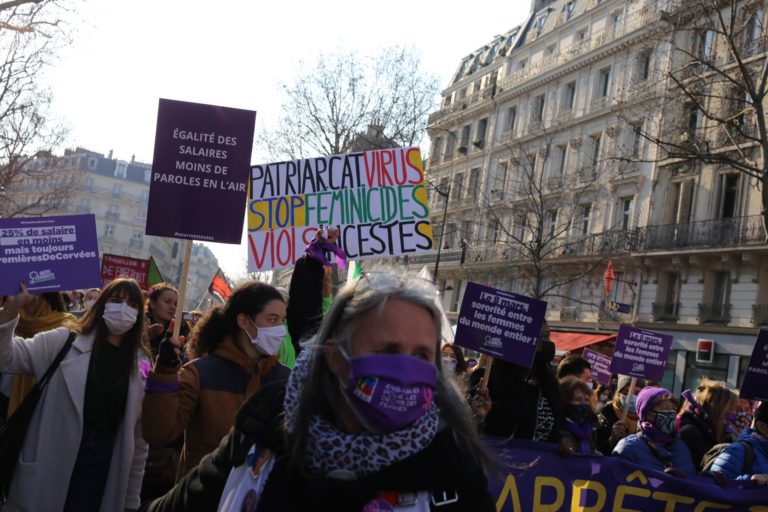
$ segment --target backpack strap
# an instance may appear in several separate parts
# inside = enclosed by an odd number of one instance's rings
[[[743,475],[750,473],[754,464],[755,459],[755,455],[753,446],[749,443],[744,440],[737,441],[744,446],[745,450],[741,473]]]

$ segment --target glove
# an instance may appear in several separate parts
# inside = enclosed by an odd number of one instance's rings
[[[171,333],[169,330],[159,345],[157,363],[166,367],[174,368],[180,366],[179,354],[180,356],[180,350],[171,340]],[[180,337],[180,341],[184,338]]]

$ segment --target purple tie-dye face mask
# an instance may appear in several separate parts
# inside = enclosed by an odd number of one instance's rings
[[[351,365],[348,384],[343,389],[348,402],[356,416],[367,430],[377,433],[388,433],[404,429],[421,417],[431,408],[437,376],[436,365],[409,355],[369,355],[350,357],[340,348],[339,349]]]

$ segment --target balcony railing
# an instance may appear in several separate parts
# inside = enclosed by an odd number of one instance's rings
[[[711,303],[707,304],[698,304],[698,318],[701,323],[708,323],[727,324],[730,320],[731,304]]]
[[[437,257],[437,250],[433,253],[404,256],[402,261],[405,263],[417,265],[429,264],[433,264]],[[443,249],[440,253],[440,263],[460,262],[463,250],[461,249]]]
[[[572,257],[581,256],[609,255],[626,253],[633,250],[635,243],[635,234],[634,230],[627,231],[618,229],[597,234],[589,235],[580,235],[576,237],[570,237],[562,242],[562,249],[556,252],[556,256],[570,256]]]
[[[579,307],[567,306],[565,307],[561,307],[560,312],[560,321],[574,321],[578,320],[579,316]]]
[[[636,250],[640,252],[667,251],[690,248],[713,248],[764,244],[766,240],[766,235],[761,215],[693,222],[689,224],[673,224],[647,227],[638,229],[637,243]]]
[[[677,320],[679,317],[679,312],[681,303],[652,303],[652,315],[654,321],[669,320]]]
[[[753,326],[763,326],[768,325],[768,305],[753,305]]]

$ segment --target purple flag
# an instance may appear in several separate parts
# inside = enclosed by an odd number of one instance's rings
[[[611,362],[612,358],[590,349],[585,349],[581,355],[590,363],[592,378],[606,385],[610,383],[612,374],[610,370]]]
[[[63,291],[100,286],[100,261],[96,233],[95,218],[93,214],[79,215],[0,219],[0,295],[14,295],[19,293],[19,282],[24,282],[32,293]]]
[[[740,393],[740,398],[744,398],[754,400],[768,401],[768,330],[760,330],[746,371]]]
[[[610,368],[611,372],[624,375],[658,381],[662,379],[667,362],[668,353],[672,343],[673,336],[633,327],[626,325],[621,325],[619,331]]]
[[[470,282],[466,287],[459,317],[455,339],[455,344],[497,357],[505,361],[531,368],[547,306],[546,302],[507,292]]]
[[[160,98],[146,228],[146,233],[151,235],[186,239],[239,244],[241,240],[256,112],[251,111],[164,99]]]

